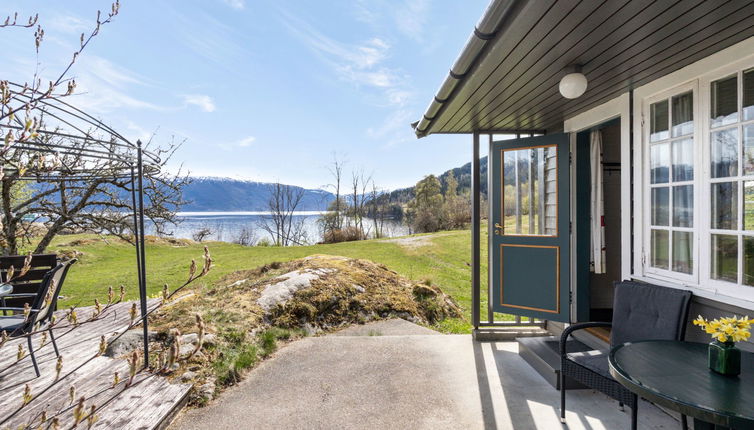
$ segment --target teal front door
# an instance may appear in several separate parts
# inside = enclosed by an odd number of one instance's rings
[[[565,322],[569,322],[570,236],[569,183],[569,137],[565,134],[558,134],[493,142],[489,159],[491,163],[490,178],[491,189],[490,208],[490,261],[493,310],[497,312]]]

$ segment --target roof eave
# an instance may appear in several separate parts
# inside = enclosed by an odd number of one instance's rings
[[[412,124],[418,139],[433,133],[431,127],[433,121],[443,108],[452,98],[471,71],[478,64],[480,59],[489,48],[503,33],[507,24],[513,20],[525,2],[520,0],[492,0],[474,29],[457,59],[454,63],[444,81],[420,120]]]

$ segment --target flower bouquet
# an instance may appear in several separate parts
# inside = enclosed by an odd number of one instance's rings
[[[737,317],[735,316],[710,320],[705,319],[701,315],[693,321],[693,324],[701,327],[706,333],[710,334],[713,340],[709,345],[708,356],[708,364],[710,369],[718,373],[725,375],[734,376],[740,374],[740,364],[741,354],[739,349],[735,347],[735,342],[744,341],[751,337],[750,328],[754,320],[747,317]]]

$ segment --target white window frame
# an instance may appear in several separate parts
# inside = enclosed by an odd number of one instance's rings
[[[684,68],[634,90],[634,123],[633,127],[634,143],[634,228],[635,232],[633,278],[673,287],[689,289],[698,295],[734,305],[754,309],[754,287],[710,279],[710,268],[711,202],[709,197],[710,179],[710,83],[738,72],[738,108],[741,115],[742,93],[741,71],[754,67],[754,37],[716,53]],[[650,269],[649,240],[649,167],[648,162],[649,106],[652,102],[684,92],[683,88],[694,87],[694,140],[695,144],[694,188],[694,236],[695,249],[694,274],[690,276]],[[739,280],[742,275],[742,241],[739,241]],[[739,205],[742,204],[742,196],[738,195]]]
[[[642,132],[643,158],[641,162],[644,167],[642,177],[643,185],[643,206],[644,212],[643,217],[646,221],[641,230],[644,245],[644,274],[662,279],[680,281],[685,284],[699,284],[700,248],[699,244],[701,220],[699,216],[700,200],[700,184],[701,146],[705,143],[698,137],[701,131],[700,124],[701,120],[698,101],[699,89],[696,81],[692,81],[643,99],[642,107]],[[669,136],[666,142],[670,145],[669,160],[669,181],[666,185],[669,189],[669,220],[668,228],[660,228],[669,232],[668,238],[669,244],[668,260],[669,270],[651,266],[651,199],[650,162],[649,139],[651,124],[651,105],[666,99],[669,105],[668,118],[668,130]],[[690,184],[694,186],[693,203],[693,228],[677,228],[672,226],[673,210],[672,190],[674,183],[672,179],[672,123],[672,97],[683,94],[691,91],[693,99],[693,124],[694,130],[692,135],[695,151],[693,159],[693,180]],[[672,250],[673,231],[691,231],[693,235],[692,263],[693,269],[691,274],[677,272],[672,270],[673,259]]]
[[[719,230],[714,232],[740,237],[745,236],[754,236],[754,232],[744,233],[743,228],[744,217],[743,190],[743,158],[742,149],[744,137],[742,131],[743,116],[742,71],[754,68],[754,59],[736,62],[723,67],[700,78],[700,87],[705,89],[701,102],[704,109],[705,120],[703,124],[702,135],[707,140],[704,148],[707,172],[705,178],[705,190],[709,191],[709,187],[712,182],[710,166],[711,162],[711,146],[710,137],[712,129],[710,125],[711,87],[712,82],[731,76],[737,75],[737,107],[740,119],[734,125],[739,130],[738,175],[724,180],[716,180],[716,182],[735,182],[737,186],[738,213],[737,217],[738,229],[729,231]],[[738,282],[734,283],[712,279],[711,274],[710,258],[705,258],[706,265],[702,282],[706,283],[716,290],[726,295],[739,296],[739,290],[744,288],[752,291],[744,291],[750,294],[752,301],[754,301],[754,286],[742,285],[743,273],[743,241],[741,238],[738,242],[738,260],[737,264]],[[708,198],[704,214],[705,230],[703,229],[702,248],[711,251],[711,235],[713,231],[711,227],[711,204]],[[729,124],[715,129],[719,130],[732,128]],[[751,120],[745,122],[750,125]]]

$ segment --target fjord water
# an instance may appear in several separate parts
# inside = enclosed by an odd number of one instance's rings
[[[172,237],[192,239],[194,234],[203,229],[207,229],[211,232],[205,240],[232,242],[238,239],[245,230],[252,232],[252,237],[256,240],[269,239],[269,235],[259,226],[265,217],[269,218],[269,213],[265,212],[178,212],[179,223],[175,226],[169,226],[168,231],[172,233]],[[323,213],[316,211],[301,211],[293,213],[294,222],[303,222],[308,244],[320,242],[322,235],[318,220]],[[408,234],[408,227],[396,220],[385,220],[383,229],[385,236],[394,237]],[[372,220],[365,217],[364,222],[365,230],[372,237],[374,228]],[[147,234],[154,234],[154,228],[147,228]]]

